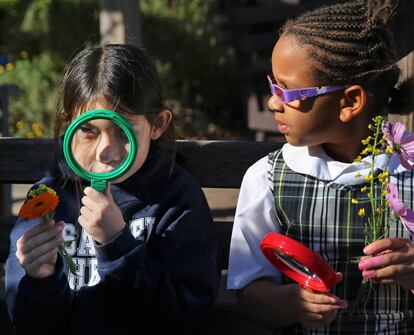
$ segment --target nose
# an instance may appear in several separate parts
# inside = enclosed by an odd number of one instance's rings
[[[122,148],[122,144],[118,141],[107,134],[102,134],[96,150],[97,160],[103,163],[107,164],[119,162],[122,160],[123,156]]]
[[[268,104],[268,108],[272,111],[276,112],[280,112],[280,113],[284,112],[284,105],[280,100],[277,95],[273,94],[269,99]]]

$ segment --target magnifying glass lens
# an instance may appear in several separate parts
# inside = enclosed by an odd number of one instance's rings
[[[71,149],[73,157],[76,162],[82,169],[95,174],[100,174],[109,173],[120,167],[128,156],[131,149],[127,136],[121,127],[109,119],[98,119],[88,120],[80,124],[77,128],[72,138],[71,145]]]
[[[288,266],[293,270],[313,279],[317,280],[321,280],[317,275],[304,265],[300,263],[293,258],[292,258],[288,255],[275,250],[273,250],[273,252],[278,259]]]

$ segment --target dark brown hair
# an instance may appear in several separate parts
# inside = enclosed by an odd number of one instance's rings
[[[309,56],[317,62],[315,77],[320,81],[320,85],[350,84],[360,84],[375,93],[379,106],[389,105],[389,112],[403,113],[412,106],[413,102],[406,96],[407,92],[413,92],[414,82],[410,80],[402,84],[403,89],[399,93],[396,87],[400,74],[400,70],[396,63],[396,58],[394,50],[394,38],[388,25],[396,10],[399,1],[393,0],[359,0],[320,7],[315,10],[306,12],[295,19],[287,21],[281,30],[281,34],[294,36],[300,43],[308,47]]]
[[[161,82],[157,71],[151,59],[145,50],[131,45],[107,44],[86,49],[77,54],[68,65],[62,82],[56,120],[55,136],[59,136],[68,124],[72,121],[79,110],[85,111],[89,103],[103,101],[109,105],[108,107],[119,112],[130,114],[144,115],[152,125],[160,112],[166,109]],[[168,130],[162,135],[170,141],[174,143],[174,129],[172,121]]]

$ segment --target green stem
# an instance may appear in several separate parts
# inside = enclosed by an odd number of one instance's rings
[[[65,245],[68,242],[63,242],[63,244],[59,246],[59,252],[65,260],[71,273],[76,276],[78,276],[76,272],[76,265],[71,256],[67,252]],[[44,222],[48,222],[52,220],[54,216],[54,211],[44,214],[43,218]]]
[[[377,238],[377,224],[378,226],[377,217],[377,198],[374,194],[374,185],[375,177],[374,179],[375,165],[374,166],[376,154],[375,153],[379,142],[379,138],[382,121],[380,123],[378,119],[375,119],[375,130],[374,141],[371,158],[370,174],[372,178],[370,180],[370,195],[371,209],[372,213],[371,214],[371,223],[373,226],[373,235],[372,237],[374,242]]]

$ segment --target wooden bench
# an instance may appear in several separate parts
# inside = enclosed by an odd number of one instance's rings
[[[184,166],[198,181],[203,188],[239,188],[246,169],[256,161],[270,152],[281,146],[282,143],[243,141],[177,141],[177,148],[186,158]],[[0,183],[11,184],[31,184],[41,178],[48,163],[54,158],[54,145],[51,140],[41,139],[34,139],[0,138]],[[221,253],[223,275],[220,292],[215,306],[206,317],[200,334],[211,334],[222,333],[227,335],[236,334],[253,334],[257,335],[272,334],[269,330],[242,318],[238,315],[234,299],[228,299],[230,293],[225,290],[226,273],[228,262],[228,256],[232,227],[232,222],[215,222],[215,226],[220,237],[221,243]],[[0,221],[0,263],[4,263],[8,254],[9,232],[16,218],[12,216],[1,216]],[[0,335],[12,334],[6,311],[4,299],[0,303]]]

